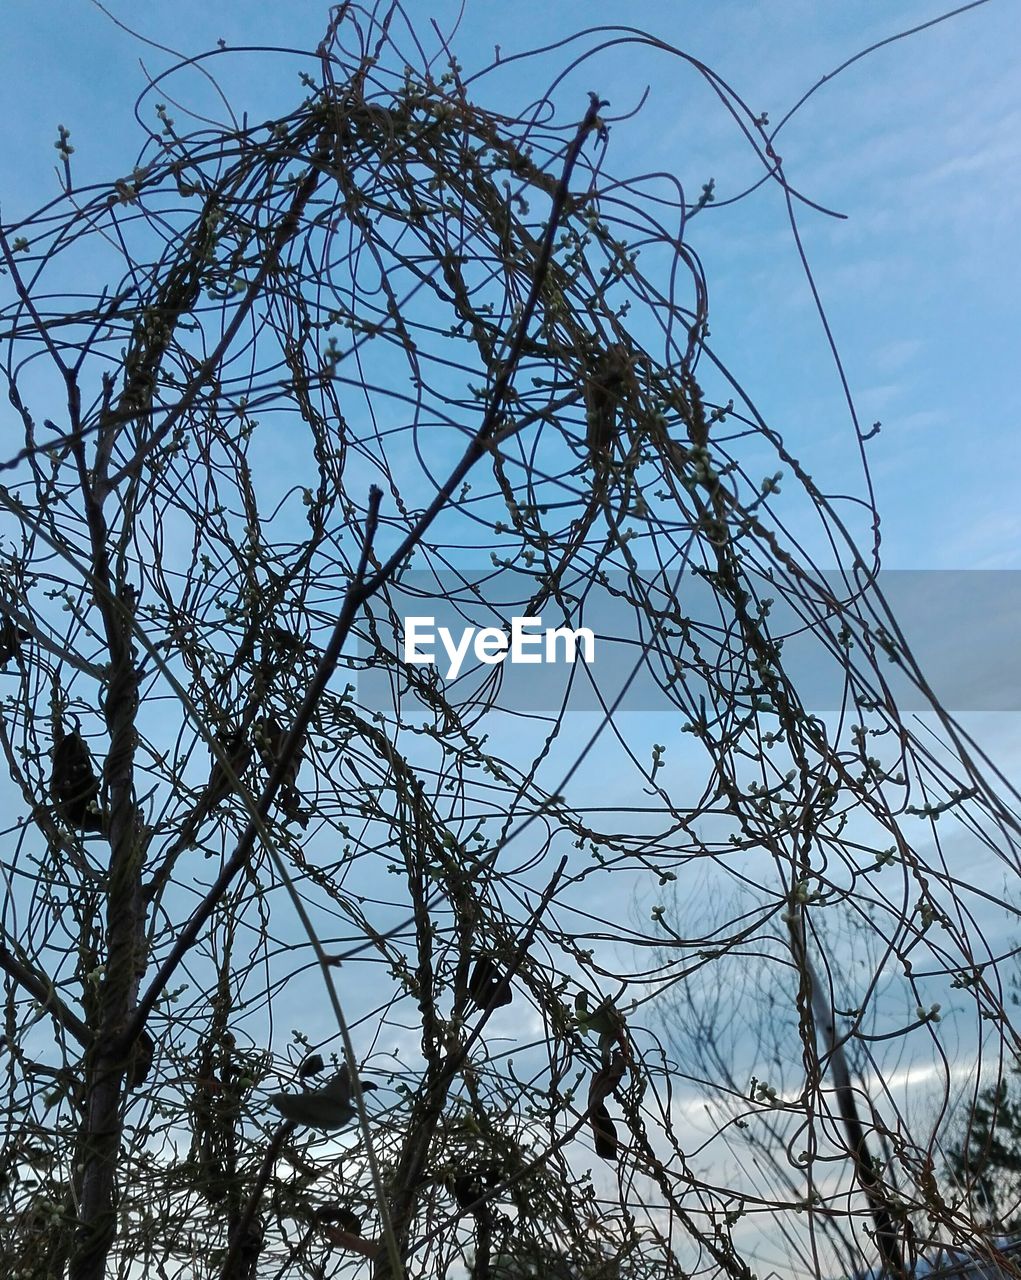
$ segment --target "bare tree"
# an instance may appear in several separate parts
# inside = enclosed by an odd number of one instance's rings
[[[178,71],[215,72],[219,49],[157,76],[137,106],[148,135],[134,165],[109,185],[76,186],[72,134],[58,134],[64,193],[2,231],[4,377],[22,436],[3,461],[2,653],[6,688],[0,739],[12,783],[1,965],[6,977],[3,1265],[19,1276],[446,1274],[464,1262],[484,1277],[753,1275],[742,1231],[747,1200],[690,1159],[675,1119],[676,1068],[647,1009],[679,980],[768,944],[783,967],[802,1071],[790,1097],[766,1086],[749,1101],[798,1125],[805,1150],[759,1210],[862,1218],[859,1201],[818,1192],[820,1168],[842,1150],[824,1105],[833,1046],[818,1042],[808,955],[818,914],[836,902],[874,927],[883,965],[900,964],[921,1004],[912,958],[927,948],[1003,1037],[1013,1036],[1000,994],[984,973],[958,880],[905,827],[952,813],[1017,870],[1017,820],[946,713],[939,724],[963,778],[907,729],[883,678],[887,658],[925,688],[875,583],[876,549],[858,551],[843,517],[743,394],[707,342],[707,291],[687,230],[714,193],[662,195],[604,172],[613,121],[597,95],[578,102],[556,83],[516,119],[485,107],[486,70],[468,78],[449,50],[438,74],[401,8],[339,5],[317,51],[296,60],[305,95],[292,113],[264,123],[194,119],[173,102]],[[633,673],[684,719],[705,784],[679,777],[619,714],[629,687],[594,687],[603,705],[589,743],[571,742],[570,697],[534,709],[501,700],[504,670],[466,688],[404,658],[401,623],[426,581],[473,626],[546,612],[571,626],[608,601],[625,610]],[[874,1164],[869,1200],[889,1215],[905,1270],[919,1232],[963,1234],[971,1225],[935,1188],[932,1143],[882,1115],[889,1171]],[[742,869],[761,890],[757,904],[699,937],[680,937],[659,906],[637,931],[619,904],[709,863]],[[771,625],[764,586],[790,604],[842,675],[847,716],[832,728],[805,711]],[[766,447],[803,494],[846,564],[836,588],[803,553],[778,515],[779,476],[762,479],[741,460]],[[627,35],[705,76],[794,214],[795,202],[768,129],[714,73],[660,41]],[[682,572],[707,583],[712,608],[700,618],[678,603]],[[494,571],[469,575],[454,550],[471,544],[493,557]],[[563,62],[575,70],[607,42],[597,31]],[[911,1028],[942,1051],[935,1019],[924,1013]],[[621,790],[598,803],[605,776]]]

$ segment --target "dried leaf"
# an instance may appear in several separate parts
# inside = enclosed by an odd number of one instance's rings
[[[350,1074],[345,1062],[331,1080],[317,1089],[296,1093],[274,1093],[269,1096],[269,1101],[288,1122],[326,1131],[342,1128],[356,1116],[356,1107],[351,1098]],[[368,1092],[377,1088],[373,1082],[359,1081],[361,1092]]]
[[[342,1205],[325,1205],[316,1209],[315,1214],[316,1221],[321,1224],[330,1224],[339,1229],[357,1236],[361,1236],[362,1219],[349,1208]]]
[[[267,773],[271,773],[281,756],[289,733],[271,713],[256,721],[253,730],[256,747]],[[309,819],[302,809],[302,797],[295,784],[302,754],[300,745],[289,763],[277,794],[277,803],[287,817],[298,822],[304,829]]]
[[[304,1080],[310,1076],[315,1075],[323,1071],[325,1064],[321,1055],[317,1053],[312,1053],[307,1056],[299,1066],[297,1073],[299,1080]]]
[[[613,1162],[618,1159],[618,1140],[615,1126],[604,1103],[600,1105],[590,1114],[590,1124],[593,1132],[595,1151],[600,1158]]]
[[[596,1154],[609,1161],[617,1161],[618,1141],[615,1126],[605,1105],[605,1099],[613,1093],[623,1077],[626,1067],[624,1056],[619,1051],[614,1053],[610,1062],[594,1073],[590,1082],[588,1097],[589,1109],[589,1120],[594,1139]]]
[[[602,1102],[614,1092],[623,1077],[626,1067],[624,1056],[619,1050],[613,1054],[611,1061],[593,1074],[589,1088],[588,1099],[590,1108]]]
[[[139,1035],[134,1047],[127,1080],[129,1090],[138,1089],[146,1080],[152,1067],[155,1045],[148,1031],[142,1030]]]
[[[505,983],[505,974],[489,957],[480,956],[476,960],[469,977],[468,986],[468,994],[475,1005],[481,1010],[500,1007],[510,1004],[514,995],[509,983]]]
[[[465,1209],[483,1198],[487,1192],[502,1181],[502,1173],[500,1167],[493,1162],[478,1163],[448,1183],[455,1199],[461,1209]]]
[[[0,670],[5,669],[11,658],[20,657],[21,651],[21,642],[29,638],[29,632],[18,629],[9,617],[5,617],[0,625]]]
[[[592,466],[603,467],[611,456],[616,433],[618,409],[630,399],[633,386],[633,374],[626,347],[621,344],[614,344],[590,360],[586,372],[585,390],[587,441]]]
[[[219,803],[235,791],[237,783],[247,771],[252,759],[253,751],[252,745],[244,739],[238,730],[217,733],[216,740],[223,754],[227,757],[230,767],[229,772],[218,756],[214,756],[207,785],[207,806],[211,808]]]
[[[97,833],[103,830],[103,820],[97,805],[100,789],[88,746],[76,729],[58,740],[53,747],[53,764],[50,785],[51,796],[60,814],[70,826]]]

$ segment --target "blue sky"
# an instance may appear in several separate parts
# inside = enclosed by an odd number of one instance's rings
[[[875,52],[820,89],[776,141],[791,185],[848,218],[838,221],[804,210],[799,227],[864,423],[884,422],[868,451],[884,525],[885,568],[1008,568],[1021,566],[1021,512],[1017,503],[1019,390],[1013,374],[1019,332],[1021,80],[1016,70],[1016,10],[1009,2],[991,2]],[[769,185],[735,208],[711,209],[689,232],[707,269],[714,344],[811,471],[833,491],[860,491],[861,477],[839,388],[794,250],[780,191]],[[768,6],[731,0],[716,4],[523,3],[507,6],[469,0],[453,44],[467,73],[493,56],[559,40],[587,26],[631,21],[715,67],[752,107],[778,120],[806,89],[862,47],[941,14],[940,6],[918,0],[887,7],[860,0],[835,5],[799,0]],[[77,173],[106,177],[129,168],[141,139],[129,106],[145,83],[139,59],[153,72],[167,65],[169,56],[122,33],[90,0],[5,0],[0,195],[7,220],[56,194],[53,143],[58,122],[72,129]],[[589,87],[611,100],[611,113],[630,110],[647,84],[651,95],[639,119],[613,127],[609,164],[618,170],[674,172],[695,192],[712,176],[721,200],[753,176],[749,152],[699,79],[668,58],[636,49],[588,64],[574,75],[580,102]],[[325,6],[319,2],[126,4],[112,0],[108,11],[153,41],[189,52],[216,44],[312,47],[322,31]],[[255,55],[215,66],[235,107],[258,119],[298,99],[297,60],[293,76]],[[412,9],[426,37],[429,17],[449,32],[460,6],[428,0]],[[488,88],[520,107],[534,88],[510,68]],[[196,75],[193,102],[216,104]]]

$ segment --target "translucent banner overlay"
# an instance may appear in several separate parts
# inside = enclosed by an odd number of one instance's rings
[[[690,573],[635,580],[612,572],[596,584],[565,582],[559,597],[537,598],[537,579],[506,570],[458,574],[408,573],[371,607],[378,648],[360,637],[354,655],[356,698],[368,710],[392,711],[395,695],[408,689],[408,639],[415,639],[419,657],[434,654],[435,663],[413,663],[412,681],[429,681],[455,706],[470,704],[484,690],[489,703],[511,712],[558,714],[562,710],[657,711],[705,700],[713,706],[734,691],[751,702],[770,679],[760,677],[762,654],[741,624],[739,609],[704,578]],[[1021,571],[890,570],[859,586],[837,571],[821,575],[815,584],[778,584],[752,576],[744,609],[755,633],[782,643],[778,665],[806,711],[824,713],[846,705],[845,654],[880,697],[892,696],[901,712],[925,712],[932,705],[901,650],[898,628],[915,664],[937,699],[951,712],[1021,711]],[[520,661],[489,662],[515,641]],[[870,646],[881,682],[871,671]]]

